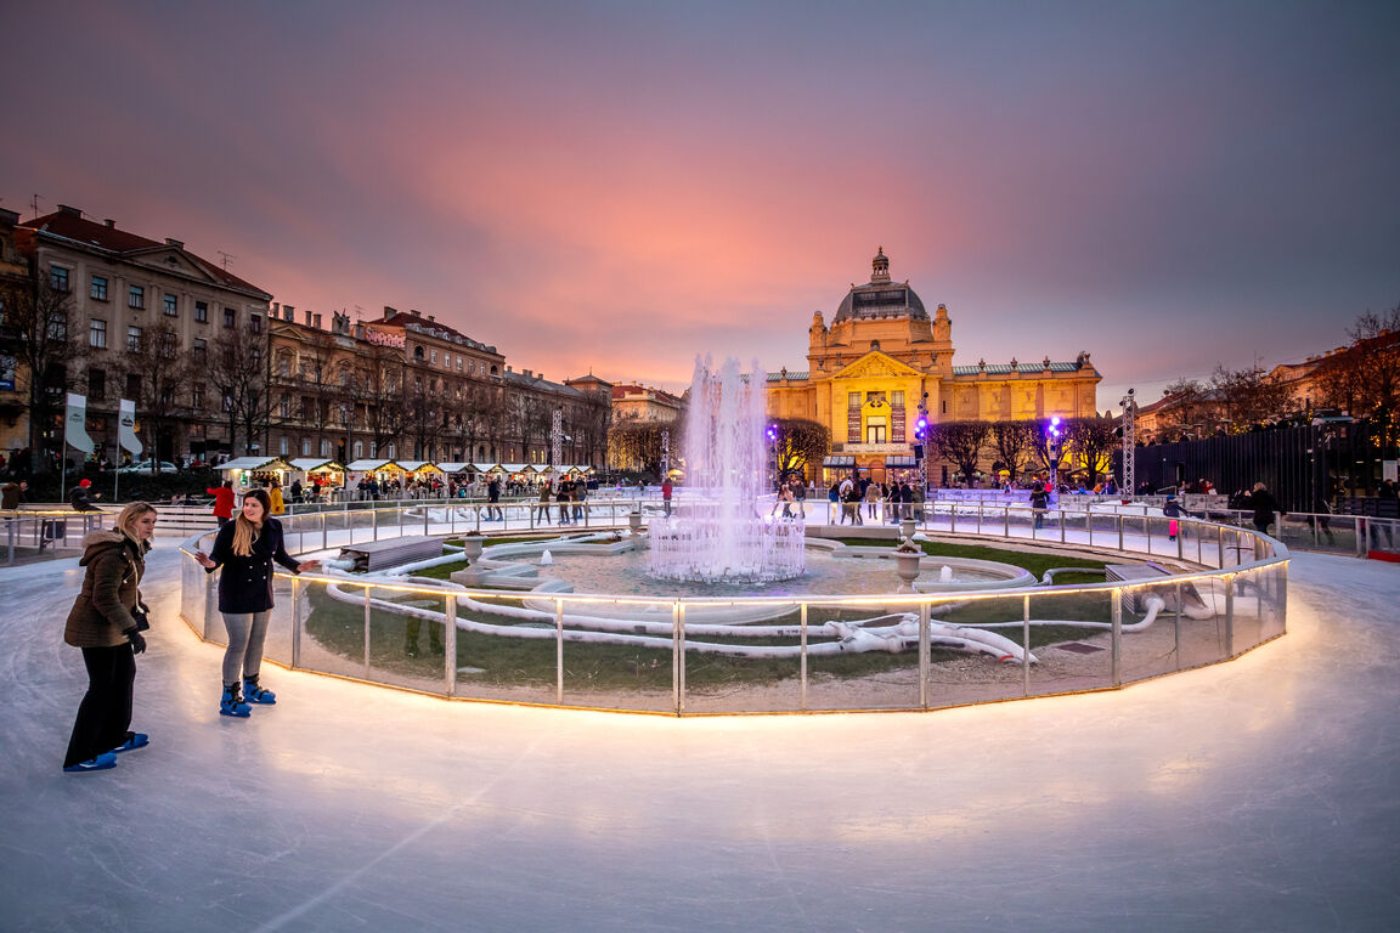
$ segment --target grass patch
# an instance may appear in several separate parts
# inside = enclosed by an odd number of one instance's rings
[[[569,690],[611,690],[666,691],[672,689],[671,648],[564,643],[565,687]],[[553,638],[527,639],[457,631],[458,665],[483,669],[469,680],[489,685],[551,687],[556,679],[556,644]],[[413,620],[377,609],[370,619],[370,662],[382,674],[437,679],[443,675],[443,625]],[[746,659],[687,652],[687,687],[705,690],[756,683],[775,683],[799,677],[797,658]],[[334,600],[319,586],[310,591],[306,629],[324,648],[353,661],[364,660],[364,607]],[[980,546],[921,542],[925,554],[996,561],[1022,567],[1038,577],[1051,567],[1079,567],[1099,573],[1059,575],[1059,583],[1100,582],[1105,561]],[[809,659],[809,671],[813,677],[851,678],[917,668],[917,650],[896,654],[870,652]],[[1111,609],[1108,593],[1037,597],[1032,603],[1033,617],[1109,621]],[[1021,618],[1021,597],[972,600],[936,618],[946,622],[964,624],[1006,621]],[[831,609],[812,606],[807,617],[813,629],[828,621],[867,618],[878,613],[874,607]],[[1086,637],[1087,630],[1068,627],[1042,626],[1031,630],[1031,648]],[[696,638],[692,641],[749,644],[786,644],[784,639]],[[461,563],[418,570],[416,576],[446,580]],[[475,620],[506,625],[521,625],[520,621],[488,611],[472,613]],[[442,607],[442,602],[421,597],[401,598],[386,591],[377,595],[415,605]],[[895,542],[886,539],[842,538],[843,544],[893,547]],[[489,539],[489,545],[544,540],[536,536]],[[961,653],[933,651],[934,663],[967,657]],[[800,616],[795,613],[767,624],[797,624]],[[998,630],[1013,641],[1020,642],[1020,628]],[[810,644],[831,640],[812,636]]]

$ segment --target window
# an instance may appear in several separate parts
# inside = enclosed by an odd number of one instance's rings
[[[163,313],[167,316],[177,316],[178,312],[178,299],[176,295],[167,293],[163,295]]]
[[[278,409],[279,417],[283,419],[290,419],[292,410],[291,399],[289,396],[283,396],[279,402]]]
[[[69,269],[60,266],[50,265],[50,289],[56,292],[69,292]]]
[[[128,307],[134,309],[144,309],[145,305],[145,291],[143,286],[129,286]]]
[[[231,390],[225,390],[222,396],[221,404],[223,412],[228,413],[234,411],[234,398]]]
[[[261,334],[263,327],[263,316],[254,314],[250,316],[250,328],[252,333],[257,334]]]
[[[107,346],[107,323],[105,320],[94,319],[90,320],[89,342],[90,347],[104,350]]]
[[[887,435],[887,426],[883,418],[870,418],[866,427],[866,443],[871,444],[882,444],[886,443]]]
[[[206,388],[204,384],[197,383],[192,386],[192,404],[195,409],[201,410],[205,407]]]
[[[303,438],[301,445],[301,454],[303,457],[307,457],[311,456],[311,440],[308,438]]]
[[[204,338],[195,338],[193,342],[192,353],[194,361],[201,364],[207,362],[207,340]]]
[[[236,309],[225,307],[223,312],[224,316],[224,326],[227,328],[232,328],[236,326],[237,314]]]
[[[941,413],[947,414],[948,408],[948,404],[946,399],[941,401]]]
[[[848,395],[848,407],[854,409],[861,407],[861,396],[859,392],[850,392]]]
[[[900,391],[893,391],[891,394],[891,403],[894,408],[902,408],[904,405],[904,393],[901,389]]]
[[[415,360],[420,362],[424,360],[424,351],[422,346],[415,346],[413,350],[413,356]]]
[[[129,326],[127,336],[127,350],[131,352],[139,352],[141,348],[142,328],[137,326]]]
[[[319,455],[324,458],[329,458],[331,455],[331,445],[329,440],[323,439],[320,442],[320,451]]]
[[[430,362],[435,366],[438,362],[438,352],[436,349],[432,349],[430,353]]]
[[[141,391],[143,378],[141,373],[128,373],[126,380],[126,388],[125,397],[135,402],[139,405],[141,400]]]
[[[196,301],[194,318],[197,323],[207,323],[208,319],[208,303],[204,301]]]
[[[256,346],[251,348],[250,353],[251,360],[254,366],[261,369],[262,363],[262,348]]]
[[[392,443],[387,445],[387,459],[394,459],[396,456],[396,444]]]
[[[103,301],[108,301],[108,278],[101,276],[94,275],[91,277],[90,290],[90,298],[94,300]]]
[[[277,374],[282,377],[287,377],[291,375],[292,365],[292,355],[289,350],[283,349],[278,351],[276,364]]]
[[[279,456],[285,456],[289,454],[289,444],[286,436],[281,436],[279,439]]]
[[[105,398],[105,371],[101,369],[90,369],[88,373],[88,396],[91,401],[103,401]]]
[[[353,459],[357,460],[363,458],[363,441],[358,441],[358,440],[353,443]]]

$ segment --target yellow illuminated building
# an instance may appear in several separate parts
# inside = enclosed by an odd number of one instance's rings
[[[838,470],[850,467],[868,469],[875,480],[913,464],[915,422],[923,399],[931,422],[974,419],[988,421],[1083,417],[1096,415],[1096,386],[1102,378],[1084,351],[1071,362],[1052,361],[1048,356],[1036,362],[986,363],[955,367],[952,320],[945,305],[938,305],[932,319],[909,282],[891,282],[888,259],[880,248],[873,260],[870,283],[852,286],[827,327],[820,311],[814,313],[809,329],[808,370],[768,373],[767,411],[771,417],[812,419],[830,428],[833,450],[827,466]],[[932,481],[940,482],[936,470],[930,469]]]

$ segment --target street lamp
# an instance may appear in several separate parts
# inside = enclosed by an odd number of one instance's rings
[[[928,409],[927,408],[928,392],[923,392],[918,407],[918,413],[915,425],[915,457],[919,470],[922,498],[927,498],[928,490],[927,460],[925,446],[929,431]]]
[[[770,487],[776,491],[780,477],[778,461],[778,449],[779,429],[777,423],[770,423],[766,429],[766,436],[770,450],[770,461],[773,471]]]
[[[1050,420],[1048,432],[1049,436],[1049,458],[1050,476],[1049,481],[1051,485],[1049,492],[1052,494],[1058,490],[1058,468],[1061,451],[1061,418],[1053,415]]]

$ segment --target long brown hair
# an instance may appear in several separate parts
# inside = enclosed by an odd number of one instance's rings
[[[241,508],[236,518],[232,546],[233,554],[246,558],[252,554],[252,546],[257,532],[260,526],[255,526],[243,513]],[[261,488],[254,488],[245,493],[243,497],[244,504],[250,498],[258,500],[263,508],[263,523],[271,516],[271,506],[269,494]]]

